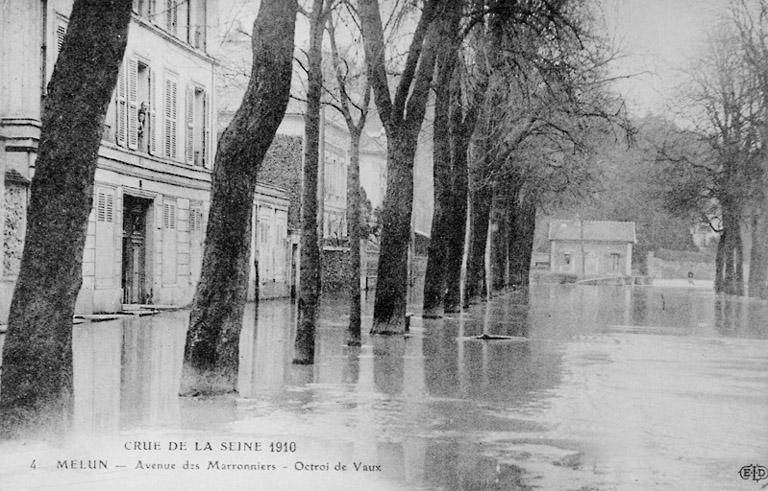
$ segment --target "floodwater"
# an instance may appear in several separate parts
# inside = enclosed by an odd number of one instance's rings
[[[75,411],[72,432],[61,441],[41,438],[0,443],[0,489],[444,489],[448,490],[517,489],[761,489],[768,481],[742,480],[738,471],[747,464],[768,465],[768,304],[746,299],[720,298],[703,289],[556,285],[532,287],[529,295],[514,291],[440,321],[415,318],[406,337],[363,336],[362,348],[345,347],[345,302],[328,299],[322,307],[314,367],[291,365],[293,305],[282,301],[261,302],[257,324],[252,307],[247,313],[241,343],[239,395],[207,398],[177,397],[187,312],[177,312],[74,326]],[[484,332],[504,339],[475,339]],[[370,300],[364,322],[370,327]]]

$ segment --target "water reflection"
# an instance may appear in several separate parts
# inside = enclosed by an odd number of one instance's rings
[[[372,482],[395,488],[456,489],[514,489],[534,485],[545,487],[586,486],[621,487],[626,483],[619,454],[660,465],[637,470],[640,482],[663,475],[663,482],[679,487],[674,455],[690,441],[696,441],[701,455],[717,460],[719,444],[741,458],[754,457],[768,430],[744,431],[743,425],[758,425],[768,417],[768,385],[766,344],[768,304],[718,296],[698,290],[623,287],[543,286],[501,295],[466,312],[437,319],[414,318],[408,336],[366,336],[361,347],[346,347],[346,305],[343,299],[324,301],[317,333],[315,366],[292,366],[295,308],[287,302],[266,302],[247,310],[240,342],[239,394],[235,397],[178,398],[178,389],[187,317],[186,311],[76,326],[73,331],[75,390],[75,433],[106,435],[147,430],[208,432],[233,438],[272,437],[302,441],[303,458],[340,459],[376,462],[383,470]],[[707,427],[712,441],[699,441],[695,427]],[[474,337],[483,333],[510,336],[503,340],[479,340]],[[741,415],[739,421],[720,416],[724,407]],[[662,464],[650,458],[658,452],[673,464]],[[371,324],[369,301],[364,312],[364,323]]]

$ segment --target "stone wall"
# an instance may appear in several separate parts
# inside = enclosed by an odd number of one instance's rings
[[[692,259],[688,260],[682,259],[677,259],[673,260],[658,258],[652,251],[647,254],[646,264],[648,277],[659,279],[678,279],[687,278],[689,272],[693,272],[696,279],[709,280],[713,280],[715,270],[714,265],[714,261],[704,261]]]
[[[299,136],[276,134],[259,170],[257,178],[258,182],[268,184],[282,188],[286,190],[289,198],[288,217],[288,228],[293,229],[300,229],[301,183],[301,173],[303,146],[303,139]]]
[[[5,216],[4,231],[3,254],[3,268],[2,272],[4,277],[14,277],[18,275],[19,271],[23,247],[24,227],[24,219],[26,204],[26,195],[27,187],[10,183],[6,183],[5,196]]]
[[[349,250],[345,248],[331,248],[323,250],[322,261],[322,288],[324,292],[341,291],[345,289],[347,285],[349,253]]]

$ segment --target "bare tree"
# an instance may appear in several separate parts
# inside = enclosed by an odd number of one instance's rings
[[[451,151],[450,120],[452,104],[462,107],[462,102],[452,98],[451,82],[454,77],[459,77],[458,69],[460,38],[459,26],[463,2],[456,1],[451,4],[444,16],[439,22],[439,33],[441,41],[437,52],[435,88],[433,147],[434,209],[430,237],[424,287],[423,317],[442,318],[446,282],[445,278],[452,223],[450,210],[452,199],[463,199],[453,196],[451,183],[454,173]]]
[[[94,176],[107,108],[117,80],[118,71],[125,49],[132,4],[130,0],[75,0],[61,51],[55,65],[42,112],[42,123],[34,176],[32,181],[23,256],[10,310],[8,328],[3,349],[2,394],[0,405],[3,432],[7,435],[20,424],[38,423],[46,414],[58,423],[70,413],[72,387],[72,318],[77,295],[82,283],[82,263],[88,218],[92,206]]]
[[[361,342],[361,289],[360,285],[361,271],[361,242],[364,238],[361,225],[360,158],[360,146],[362,133],[366,122],[370,103],[371,91],[368,78],[364,77],[362,92],[362,101],[358,104],[354,102],[350,94],[353,89],[355,78],[349,61],[341,57],[337,44],[334,21],[331,13],[327,26],[331,46],[337,93],[335,106],[343,116],[350,135],[349,162],[347,173],[347,219],[350,249],[348,273],[349,291],[349,319],[347,344],[351,346],[359,346]],[[353,114],[353,107],[358,111],[357,122]]]
[[[739,38],[745,63],[755,84],[757,112],[754,123],[757,136],[755,143],[755,156],[752,167],[753,187],[752,199],[749,207],[751,215],[751,244],[749,268],[748,296],[768,299],[768,194],[765,190],[768,185],[768,30],[768,0],[759,0],[755,13],[746,1],[742,0],[733,7],[732,16]]]
[[[431,25],[440,1],[427,0],[416,26],[393,98],[391,94],[387,75],[384,36],[378,0],[361,0],[358,5],[364,44],[367,69],[377,109],[387,136],[387,184],[382,213],[382,231],[376,290],[372,334],[401,334],[405,330],[408,248],[411,224],[413,193],[413,167],[417,138],[423,121],[435,64],[437,32]]]
[[[762,193],[758,146],[761,130],[758,125],[761,99],[757,86],[758,80],[745,61],[743,45],[731,24],[714,33],[703,56],[695,62],[690,74],[691,84],[687,96],[693,129],[687,132],[700,144],[693,148],[684,145],[664,144],[659,151],[659,159],[670,163],[673,171],[683,169],[686,182],[680,190],[672,191],[669,201],[671,208],[681,210],[694,206],[700,201],[717,203],[713,211],[717,216],[716,221],[706,214],[703,218],[718,223],[714,228],[721,234],[716,255],[715,290],[720,293],[740,295],[744,293],[742,226],[748,210],[754,205],[756,195]]]
[[[252,44],[253,62],[250,80],[241,105],[221,137],[215,158],[212,180],[211,205],[207,228],[201,275],[194,298],[185,350],[186,365],[199,372],[211,372],[222,377],[223,388],[231,390],[236,387],[239,353],[238,346],[247,289],[251,240],[251,221],[257,173],[282,119],[289,99],[297,4],[295,0],[263,0],[253,25]]]

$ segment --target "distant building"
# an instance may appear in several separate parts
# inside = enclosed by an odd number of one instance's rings
[[[550,242],[550,272],[572,274],[583,276],[626,276],[631,274],[633,245],[636,243],[635,222],[562,220],[550,219],[548,238]]]
[[[711,243],[716,241],[720,234],[712,229],[709,223],[698,223],[691,227],[691,235],[693,243],[699,250],[703,250],[710,246]]]

